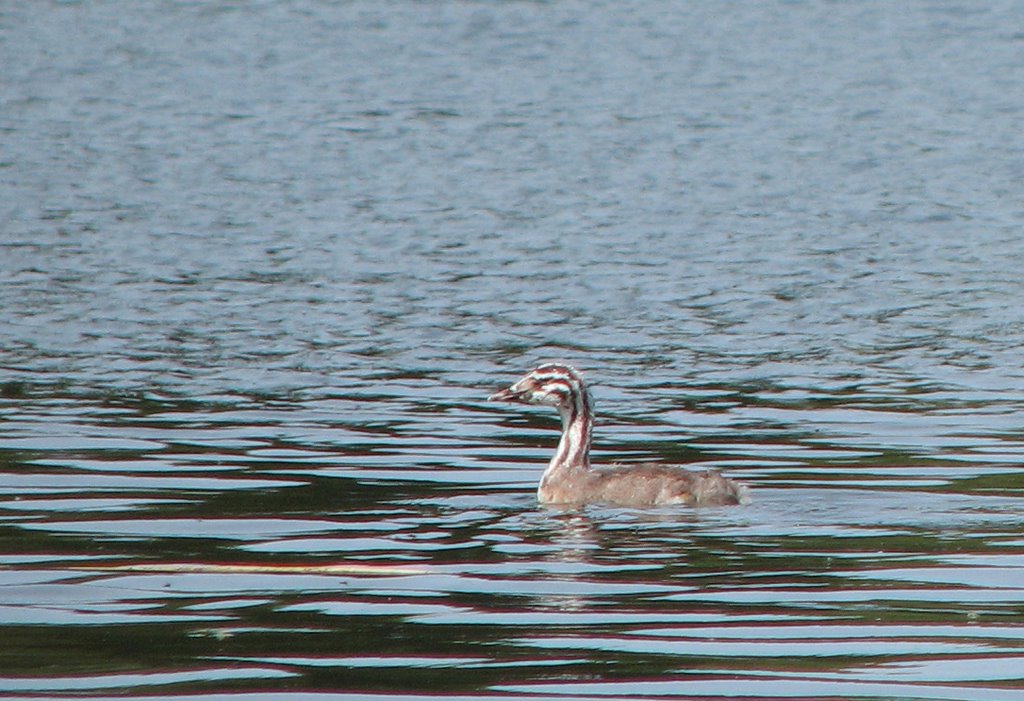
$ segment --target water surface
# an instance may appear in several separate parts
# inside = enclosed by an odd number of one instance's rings
[[[1021,235],[1023,11],[1013,3],[854,3],[296,2],[284,3],[31,3],[0,10],[0,618],[0,695],[186,698],[509,698],[1019,699],[1024,682],[1024,240]],[[598,462],[660,461],[717,468],[752,485],[754,503],[739,509],[538,509],[534,486],[556,440],[556,416],[483,401],[538,361],[558,358],[578,364],[596,385]],[[389,568],[373,573],[324,573],[345,563]]]

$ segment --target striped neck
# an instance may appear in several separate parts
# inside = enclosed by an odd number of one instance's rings
[[[593,421],[593,400],[589,390],[580,380],[571,384],[568,396],[558,407],[562,421],[562,434],[556,451],[545,472],[544,477],[566,470],[575,469],[589,469],[590,465],[589,453],[591,446],[591,437]]]

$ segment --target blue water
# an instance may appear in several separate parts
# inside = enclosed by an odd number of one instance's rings
[[[0,626],[0,694],[53,697],[241,698],[677,698],[1018,700],[1024,685],[1024,264],[1023,149],[1024,9],[1013,2],[705,3],[458,2],[108,3],[87,1],[20,3],[0,9]],[[738,509],[557,511],[536,506],[535,483],[557,440],[556,416],[484,401],[539,361],[573,361],[595,385],[597,462],[655,461],[716,468],[751,485],[754,502]],[[387,568],[369,572],[325,571],[354,564]]]

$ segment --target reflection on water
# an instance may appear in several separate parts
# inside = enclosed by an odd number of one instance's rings
[[[697,427],[689,449],[754,483],[757,499],[745,508],[637,511],[599,507],[569,513],[535,507],[533,485],[556,433],[549,416],[537,416],[537,429],[501,430],[483,391],[467,386],[461,412],[475,415],[459,448],[430,436],[432,426],[450,423],[434,411],[411,411],[357,445],[344,439],[364,422],[333,416],[340,438],[334,446],[309,439],[324,430],[320,402],[295,402],[278,412],[247,410],[213,420],[193,404],[164,403],[154,424],[150,402],[102,402],[68,396],[3,402],[2,557],[0,618],[14,644],[4,651],[4,693],[324,689],[412,693],[489,691],[500,695],[621,695],[730,697],[747,689],[763,697],[1013,698],[1000,685],[1020,683],[1021,607],[1024,597],[1024,501],[1013,465],[961,460],[973,443],[1024,456],[1021,439],[998,432],[942,444],[880,447],[887,433],[851,435],[841,413],[827,402],[818,421],[812,404],[780,435],[782,405],[764,424],[753,424],[743,408]],[[676,412],[616,431],[615,454],[624,458],[662,451]],[[150,562],[264,565],[263,571],[97,572],[78,568]],[[273,570],[275,566],[347,563],[417,566],[405,574],[330,575]],[[25,442],[50,429],[72,437],[76,447]],[[725,443],[722,427],[735,419],[748,425]],[[854,409],[848,421],[883,427]],[[482,439],[480,422],[491,422],[492,438]],[[62,646],[47,644],[59,624]],[[58,673],[39,675],[41,663]]]
[[[1017,700],[1024,680],[1024,335],[1019,138],[1021,118],[1021,11],[1011,4],[893,3],[316,3],[24,3],[0,11],[0,323],[0,695],[177,698],[521,698],[857,698]],[[554,416],[490,407],[484,397],[541,360],[574,361],[593,381],[598,405],[595,462],[655,461],[717,468],[752,485],[754,502],[739,509],[538,509],[535,483],[558,437]],[[335,564],[378,569],[330,573]]]

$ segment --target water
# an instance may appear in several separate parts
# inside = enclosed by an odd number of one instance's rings
[[[0,620],[0,695],[180,698],[509,698],[1020,699],[1024,682],[1024,318],[1022,174],[1024,11],[1014,2],[707,3],[295,2],[21,3],[0,10]],[[557,437],[554,415],[483,401],[539,360],[572,360],[596,383],[598,461],[660,461],[718,467],[752,486],[754,503],[729,510],[538,509],[533,489]],[[370,574],[325,571],[352,563],[387,568]]]

